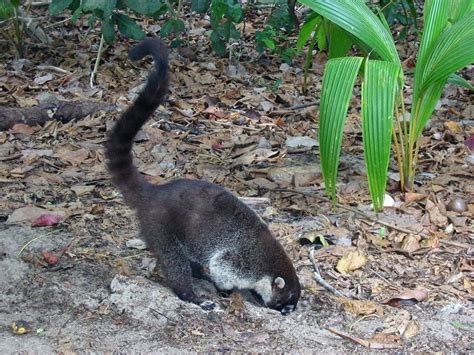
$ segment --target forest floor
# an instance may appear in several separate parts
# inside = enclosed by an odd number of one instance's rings
[[[318,55],[310,72],[308,93],[302,94],[302,57],[297,58],[291,67],[273,56],[257,56],[249,39],[254,29],[250,25],[231,58],[218,59],[210,50],[206,37],[201,34],[207,22],[199,18],[190,24],[187,47],[170,52],[171,85],[169,99],[137,136],[134,152],[138,167],[150,182],[159,183],[180,177],[203,179],[223,185],[241,197],[259,197],[257,209],[293,260],[304,291],[296,311],[287,316],[259,306],[244,291],[222,299],[208,282],[196,280],[196,289],[216,301],[218,307],[210,312],[179,300],[163,283],[152,256],[137,243],[137,225],[133,215],[111,183],[104,165],[103,145],[107,131],[135,96],[151,67],[149,60],[131,64],[126,54],[133,42],[121,39],[105,49],[94,88],[89,86],[89,72],[96,57],[100,35],[94,30],[85,36],[85,22],[55,24],[48,29],[55,45],[39,46],[29,41],[27,60],[15,60],[13,49],[5,46],[0,52],[0,102],[3,106],[28,107],[56,100],[106,102],[117,106],[112,112],[101,111],[67,123],[52,121],[43,126],[16,125],[0,134],[0,353],[100,351],[108,352],[265,351],[340,353],[381,349],[387,352],[414,351],[474,352],[474,239],[472,218],[474,211],[474,106],[470,92],[448,84],[422,139],[415,192],[400,193],[396,162],[391,161],[387,191],[394,202],[376,217],[371,210],[365,172],[359,110],[360,93],[356,90],[345,128],[338,181],[338,206],[333,209],[327,201],[319,165],[318,132],[318,106],[294,107],[318,100],[325,55]],[[413,44],[399,43],[407,74],[415,56]],[[315,272],[345,297],[336,297],[314,280]],[[461,74],[472,81],[472,66]]]

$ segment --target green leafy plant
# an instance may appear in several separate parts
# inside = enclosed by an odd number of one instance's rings
[[[171,43],[171,47],[176,47],[180,46],[183,42],[182,36],[185,32],[185,22],[180,18],[184,15],[182,14],[183,8],[183,0],[179,0],[176,2],[166,1],[165,3],[166,5],[163,12],[168,12],[169,16],[162,26],[160,32],[161,36],[166,37],[172,37],[173,39]],[[160,13],[155,13],[155,15],[161,15],[161,10]]]
[[[383,205],[391,143],[391,137],[400,172],[402,190],[413,189],[420,138],[424,127],[432,114],[447,81],[455,79],[454,72],[474,62],[474,0],[454,0],[449,3],[444,0],[426,0],[424,10],[424,27],[414,75],[413,94],[409,121],[405,120],[405,112],[403,91],[404,77],[400,60],[387,23],[383,15],[376,16],[361,0],[298,0],[303,4],[348,32],[358,46],[367,54],[367,58],[355,57],[330,59],[326,65],[321,96],[320,119],[320,137],[321,163],[327,192],[335,201],[336,195],[336,180],[343,126],[355,79],[361,68],[363,77],[362,88],[361,115],[363,130],[364,152],[370,191],[375,211],[381,211]]]
[[[212,0],[210,6],[210,13],[212,30],[210,34],[211,46],[216,53],[221,56],[225,56],[227,52],[226,44],[229,42],[230,38],[236,39],[240,38],[240,34],[235,25],[243,21],[243,10],[238,0]]]
[[[6,30],[5,33],[7,33],[7,38],[12,42],[15,47],[17,54],[20,58],[24,56],[24,49],[23,28],[22,23],[19,18],[18,11],[19,13],[20,0],[0,0],[0,20],[5,21],[0,26],[4,27],[13,26],[11,31]]]
[[[396,24],[400,24],[403,26],[400,32],[400,38],[406,38],[407,32],[412,28],[417,29],[417,14],[415,0],[401,0],[397,1],[391,0],[379,0],[375,8],[382,12],[387,21],[391,25]]]
[[[256,45],[257,50],[261,55],[267,48],[271,52],[279,56],[286,63],[291,64],[296,52],[291,46],[289,37],[295,26],[295,20],[289,10],[287,1],[282,1],[280,0],[275,2],[275,6],[270,18],[265,27],[262,31],[257,31],[255,35]]]
[[[311,13],[306,19],[299,33],[296,46],[299,53],[302,50],[305,44],[309,42],[304,65],[304,71],[303,92],[307,92],[307,81],[309,69],[313,61],[313,52],[317,46],[320,51],[328,50],[329,58],[335,58],[344,56],[352,45],[353,42],[349,35],[340,27],[332,23],[318,14],[316,13]]]
[[[129,0],[53,0],[49,6],[49,10],[52,15],[56,15],[67,9],[72,11],[71,21],[75,22],[82,15],[88,16],[88,22],[91,27],[99,20],[101,26],[102,36],[106,43],[113,43],[115,39],[115,32],[116,28],[125,37],[139,40],[144,38],[145,34],[141,27],[129,16],[124,12],[135,12],[140,14],[152,16],[162,11],[163,4],[158,1],[147,1],[143,0],[139,1]]]

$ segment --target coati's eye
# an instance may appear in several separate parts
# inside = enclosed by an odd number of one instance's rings
[[[277,288],[282,289],[285,287],[285,280],[281,277],[277,277],[276,279],[275,277],[274,283]]]

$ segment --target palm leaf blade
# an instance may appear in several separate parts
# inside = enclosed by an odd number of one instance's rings
[[[335,202],[336,182],[336,178],[344,124],[349,103],[352,93],[356,77],[363,59],[359,57],[347,57],[345,58],[336,58],[328,61],[325,68],[321,95],[320,112],[320,149],[321,163],[326,191]]]
[[[387,172],[390,155],[392,124],[395,100],[398,85],[399,67],[393,63],[370,60],[366,62],[364,81],[362,87],[362,120],[363,136],[365,160],[369,185],[369,187],[375,211],[379,211],[383,209]]]

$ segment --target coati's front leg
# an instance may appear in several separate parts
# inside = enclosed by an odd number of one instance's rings
[[[161,230],[150,233],[142,231],[142,236],[151,252],[156,256],[161,266],[168,285],[179,298],[184,301],[191,302],[200,306],[205,310],[211,310],[216,306],[213,302],[205,300],[194,293],[192,283],[192,271],[190,262],[185,253],[181,245],[173,234]]]

